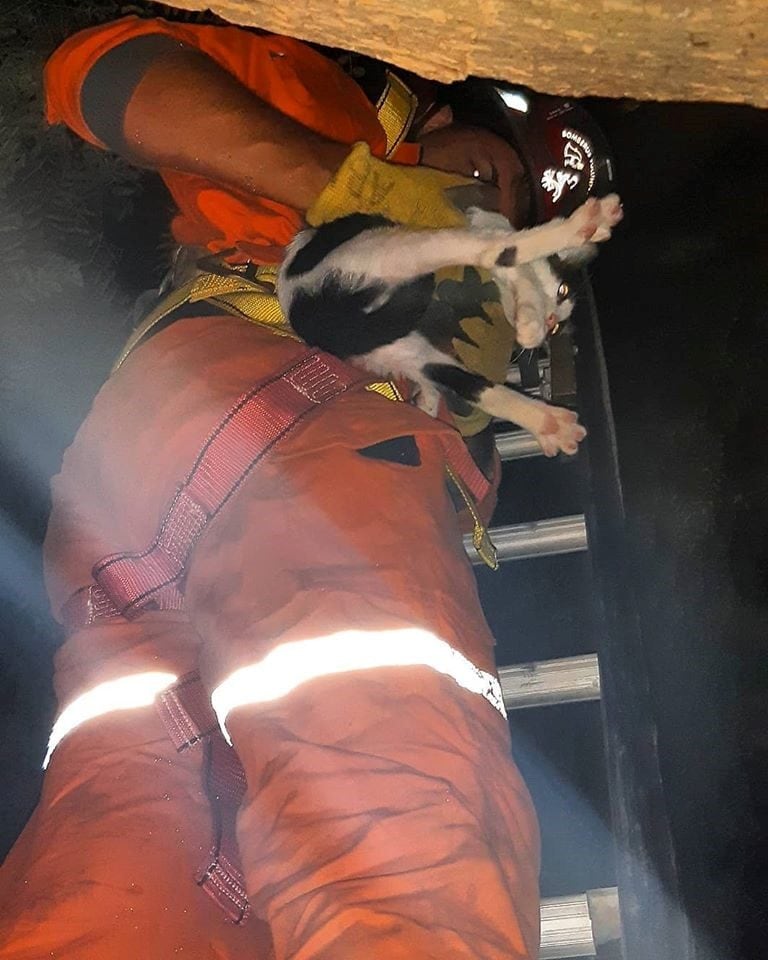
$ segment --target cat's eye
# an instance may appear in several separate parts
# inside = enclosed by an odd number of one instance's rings
[[[556,297],[558,305],[561,304],[568,298],[570,291],[569,285],[565,282],[561,282],[558,288]]]

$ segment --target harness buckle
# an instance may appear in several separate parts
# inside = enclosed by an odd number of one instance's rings
[[[291,372],[285,376],[285,380],[298,392],[313,403],[320,404],[328,400],[337,394],[347,389],[347,385],[327,361],[318,354],[313,354]]]

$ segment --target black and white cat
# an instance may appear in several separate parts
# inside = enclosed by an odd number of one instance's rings
[[[562,451],[572,455],[586,432],[572,411],[538,401],[467,370],[450,349],[457,328],[440,329],[429,309],[435,289],[434,271],[451,265],[488,269],[497,285],[505,315],[515,328],[517,341],[524,349],[540,346],[552,326],[567,319],[573,307],[566,286],[556,270],[565,263],[589,259],[595,244],[608,239],[623,213],[616,194],[600,199],[589,199],[569,217],[515,232],[504,217],[476,209],[468,211],[469,227],[434,230],[411,230],[381,217],[355,214],[300,233],[290,245],[278,277],[277,292],[284,313],[301,339],[382,377],[405,377],[418,386],[417,405],[434,416],[442,393],[459,413],[477,407],[492,416],[514,422],[533,434],[548,457]]]

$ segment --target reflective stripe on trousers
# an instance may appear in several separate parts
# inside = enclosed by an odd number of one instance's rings
[[[479,668],[457,650],[430,632],[419,628],[375,631],[349,630],[307,640],[289,642],[278,646],[257,663],[238,669],[223,681],[212,693],[211,702],[225,738],[231,744],[226,725],[227,716],[236,707],[274,701],[288,694],[304,683],[320,677],[386,667],[424,666],[450,678],[461,688],[485,699],[506,717],[501,688],[497,678]],[[126,676],[99,684],[73,700],[59,715],[52,729],[43,766],[47,767],[53,752],[62,739],[86,721],[117,711],[151,706],[158,694],[178,681],[177,675],[163,672],[148,672]]]
[[[62,739],[86,721],[117,711],[151,706],[159,693],[176,682],[178,678],[175,674],[164,672],[145,672],[137,674],[132,674],[99,684],[77,697],[64,708],[53,725],[43,765],[44,770],[48,766],[53,752]]]
[[[259,662],[236,670],[213,691],[211,701],[225,738],[231,743],[226,727],[227,716],[236,707],[273,701],[288,694],[304,683],[316,678],[357,671],[388,667],[423,666],[449,677],[462,689],[481,696],[506,717],[501,688],[497,678],[479,668],[457,650],[431,632],[416,627],[377,631],[349,630],[307,640],[289,642],[276,647]]]

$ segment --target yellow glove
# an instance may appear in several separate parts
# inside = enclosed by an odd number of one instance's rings
[[[465,226],[465,216],[452,204],[444,192],[450,188],[475,186],[473,181],[458,175],[446,173],[429,168],[392,164],[373,157],[367,144],[360,142],[355,145],[332,179],[308,211],[306,217],[308,223],[314,227],[353,213],[378,214],[405,225],[417,228],[435,228]]]
[[[477,187],[473,180],[428,168],[392,164],[373,158],[366,143],[358,143],[308,212],[307,221],[313,227],[355,212],[383,215],[394,221],[417,228],[437,228],[463,226],[467,223],[463,215],[450,201],[444,191],[459,187]],[[454,352],[469,370],[483,375],[495,382],[503,382],[514,343],[514,332],[499,303],[499,294],[488,272],[470,267],[449,267],[435,273],[436,289],[430,309],[441,328],[452,332]],[[488,424],[491,418],[477,410],[467,416],[452,415],[463,436],[475,435]]]

